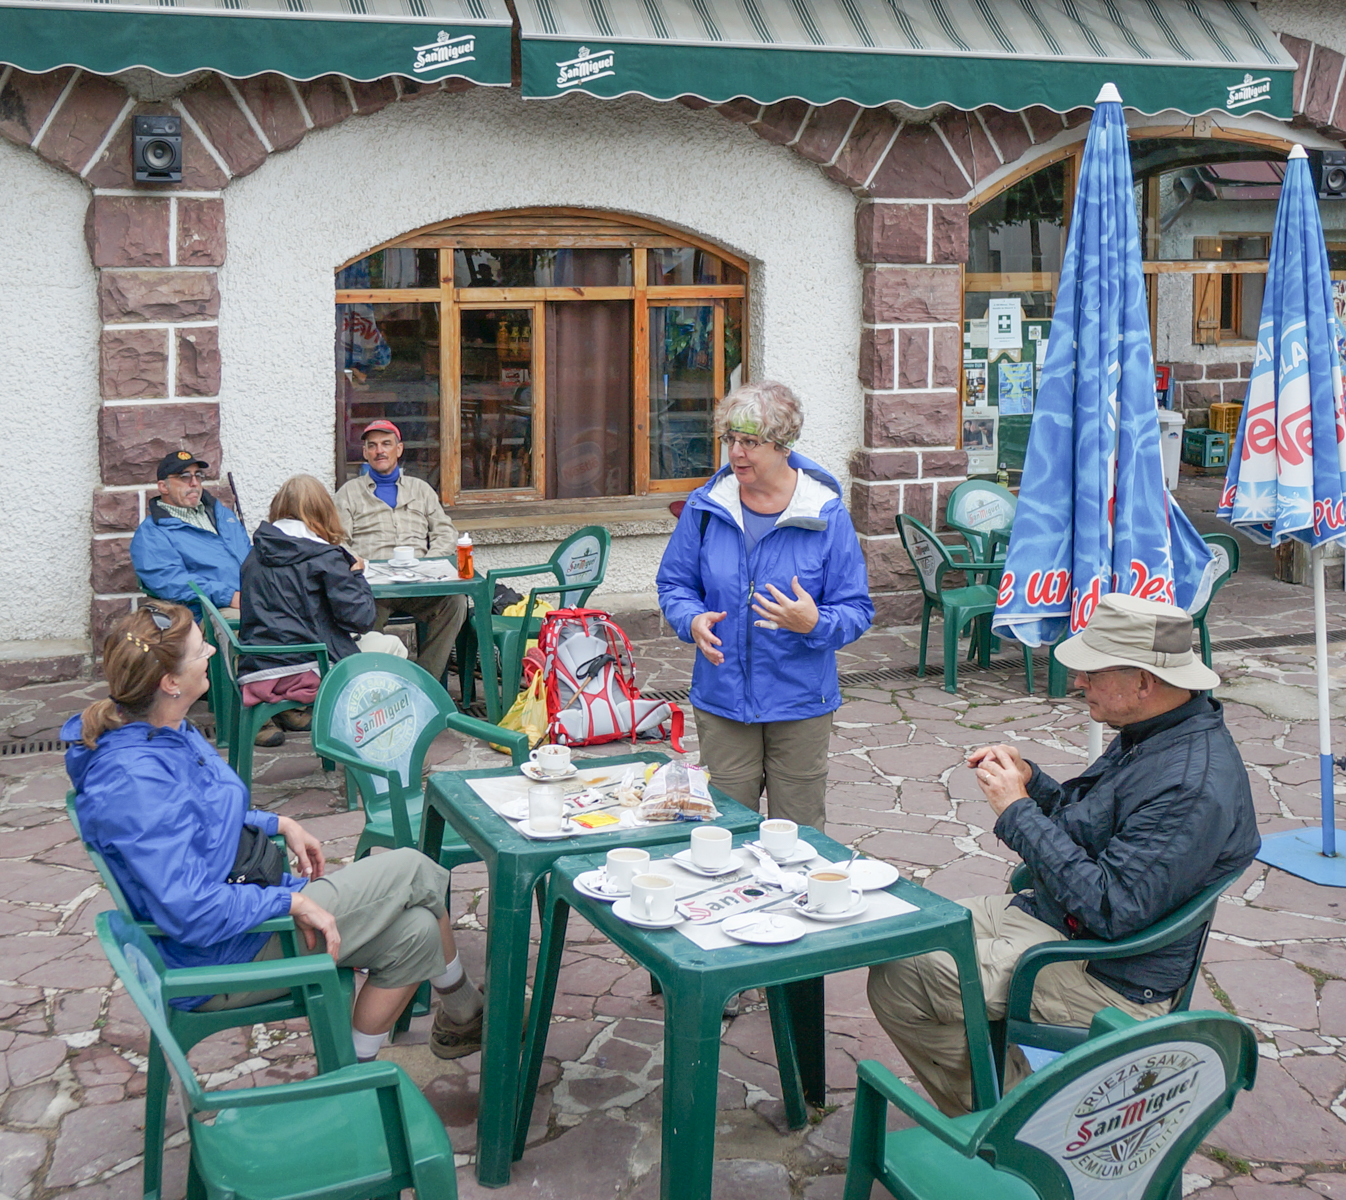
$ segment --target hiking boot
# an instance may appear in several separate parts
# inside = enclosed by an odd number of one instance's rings
[[[258,729],[253,744],[258,747],[273,748],[283,745],[285,741],[285,734],[277,725],[274,720],[269,720]]]
[[[462,1024],[452,1021],[442,1010],[437,1007],[429,1039],[430,1050],[439,1059],[454,1059],[480,1051],[482,1044],[483,1012],[479,1011],[468,1021]]]
[[[275,724],[285,731],[294,732],[307,732],[311,731],[312,712],[310,708],[292,710],[285,710],[277,714],[274,718]]]

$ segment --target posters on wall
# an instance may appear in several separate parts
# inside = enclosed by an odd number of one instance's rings
[[[1001,416],[1018,416],[1031,414],[1033,407],[1034,391],[1034,364],[1030,362],[1012,362],[1002,361],[997,363],[999,408]]]
[[[970,475],[995,476],[1003,463],[1010,472],[1020,471],[1049,339],[1050,319],[1024,319],[1018,297],[1006,301],[1001,312],[1000,298],[991,298],[986,319],[974,319],[964,322],[962,435]],[[1011,328],[1019,340],[1012,346],[995,347],[995,341],[1007,341]]]
[[[1016,297],[993,298],[988,301],[988,320],[989,326],[987,347],[990,351],[1011,350],[1017,351],[1021,348],[1023,339],[1022,328],[1022,309],[1020,299]]]

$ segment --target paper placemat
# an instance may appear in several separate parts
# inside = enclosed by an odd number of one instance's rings
[[[789,898],[774,889],[765,889],[755,883],[751,862],[739,871],[716,882],[685,869],[672,858],[651,861],[650,872],[668,876],[675,881],[678,902],[695,915],[673,928],[700,947],[709,950],[746,944],[722,932],[721,923],[724,918],[743,912],[767,910],[797,917],[812,932],[838,928],[917,911],[917,906],[881,890],[863,892],[869,904],[865,911],[843,921],[818,922],[798,913],[789,903]],[[806,873],[830,863],[823,855],[815,855],[814,859],[791,868]],[[752,856],[744,851],[746,860]]]
[[[413,566],[395,567],[385,561],[366,563],[365,574],[370,584],[440,582],[459,579],[456,558],[421,559]]]
[[[503,816],[502,808],[527,799],[528,789],[537,783],[518,771],[512,774],[471,779],[466,781],[471,789],[496,812]],[[652,763],[640,762],[581,768],[574,776],[558,780],[567,795],[575,794],[589,787],[610,787],[619,783],[630,766],[637,765],[642,773]],[[610,808],[599,806],[587,809],[585,813],[603,814],[616,818],[616,822],[592,828],[574,825],[575,835],[581,837],[592,834],[613,832],[619,828],[647,828],[653,823],[636,821],[633,809],[617,806]],[[517,822],[512,818],[506,818],[518,831]]]

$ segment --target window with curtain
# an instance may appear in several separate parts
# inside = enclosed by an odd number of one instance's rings
[[[711,424],[715,402],[744,378],[748,265],[728,252],[653,225],[587,211],[549,210],[470,218],[414,232],[339,269],[336,276],[338,479],[352,478],[362,466],[358,432],[367,421],[386,416],[403,428],[408,469],[434,483],[445,502],[458,506],[526,501],[571,501],[687,492],[710,476],[720,462]]]

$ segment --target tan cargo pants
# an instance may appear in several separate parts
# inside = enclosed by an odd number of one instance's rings
[[[875,1016],[942,1112],[952,1117],[972,1111],[971,1072],[958,978],[951,956],[940,952],[876,965],[869,970],[868,997]],[[1004,1018],[1009,982],[1018,959],[1031,945],[1067,939],[1051,926],[1010,905],[1013,895],[997,895],[957,901],[972,911],[977,955],[989,1020]],[[1168,1013],[1171,1001],[1143,1004],[1133,1002],[1087,973],[1083,961],[1049,966],[1038,975],[1030,1014],[1036,1022],[1087,1027],[1095,1012],[1112,1006],[1141,1021]],[[1019,1048],[1012,1046],[1006,1064],[1006,1092],[1030,1073]]]

